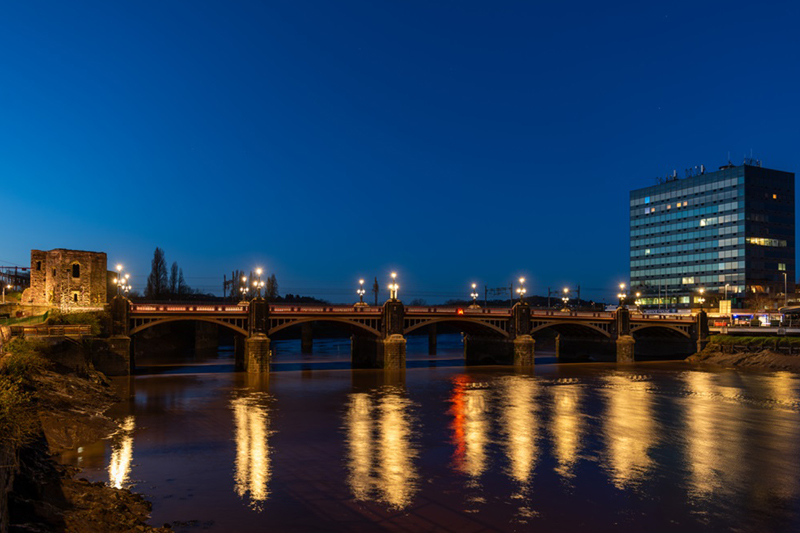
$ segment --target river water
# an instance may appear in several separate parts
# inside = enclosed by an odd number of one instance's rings
[[[113,438],[64,455],[63,460],[85,468],[82,476],[143,493],[153,504],[152,524],[173,523],[176,531],[492,531],[572,530],[665,531],[800,531],[800,376],[786,372],[699,371],[683,363],[646,363],[624,366],[602,363],[557,365],[542,357],[533,371],[519,372],[503,367],[465,367],[459,364],[457,342],[440,342],[440,355],[434,361],[410,350],[408,370],[401,374],[348,370],[348,344],[330,340],[315,344],[315,356],[294,355],[295,343],[276,343],[275,371],[265,377],[233,372],[232,354],[154,361],[130,379],[115,379],[115,386],[126,399],[109,412],[121,420],[123,430]]]

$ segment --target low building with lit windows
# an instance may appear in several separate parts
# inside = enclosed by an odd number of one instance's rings
[[[793,173],[763,168],[759,161],[747,160],[742,166],[726,165],[713,172],[706,172],[704,167],[686,171],[686,178],[678,178],[676,173],[652,186],[630,192],[630,269],[631,291],[640,293],[640,305],[646,308],[660,307],[668,309],[698,307],[701,289],[705,289],[705,299],[732,299],[735,307],[740,307],[748,297],[757,295],[778,296],[786,291],[793,292],[795,276],[795,210]]]

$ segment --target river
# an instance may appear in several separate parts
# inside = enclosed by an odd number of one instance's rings
[[[800,376],[788,373],[697,370],[683,363],[644,363],[626,366],[603,363],[557,365],[542,357],[533,371],[519,372],[503,367],[465,367],[459,364],[457,342],[444,340],[434,361],[410,343],[409,369],[400,374],[348,369],[347,343],[332,340],[316,343],[314,356],[292,355],[299,343],[277,341],[274,372],[260,377],[234,372],[232,353],[148,362],[131,378],[113,380],[124,400],[108,413],[121,421],[123,429],[113,438],[62,456],[63,461],[85,468],[81,476],[140,492],[153,502],[152,525],[171,523],[176,531],[371,531],[375,530],[446,531],[616,530],[621,531],[800,531]]]

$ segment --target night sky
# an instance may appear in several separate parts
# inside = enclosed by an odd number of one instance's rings
[[[111,265],[121,261],[133,275],[134,289],[142,290],[155,246],[165,249],[168,262],[178,261],[189,285],[220,294],[223,273],[262,266],[277,276],[281,292],[313,294],[337,302],[352,301],[359,276],[386,285],[389,271],[398,270],[401,299],[423,298],[432,303],[469,294],[469,282],[498,287],[525,274],[529,295],[580,282],[584,297],[613,300],[617,284],[628,277],[628,196],[630,189],[653,185],[656,177],[704,163],[710,170],[752,154],[770,168],[798,172],[800,3],[796,2],[328,2],[180,2],[6,2],[0,10],[0,171],[3,201],[0,264],[30,265],[30,249],[68,248],[106,251]]]

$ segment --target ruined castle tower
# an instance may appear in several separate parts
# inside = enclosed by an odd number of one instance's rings
[[[98,307],[106,304],[107,294],[107,255],[102,252],[97,252],[61,249],[48,251],[31,250],[31,283],[30,288],[23,297],[23,301],[34,304],[56,306],[63,308],[79,308]]]

